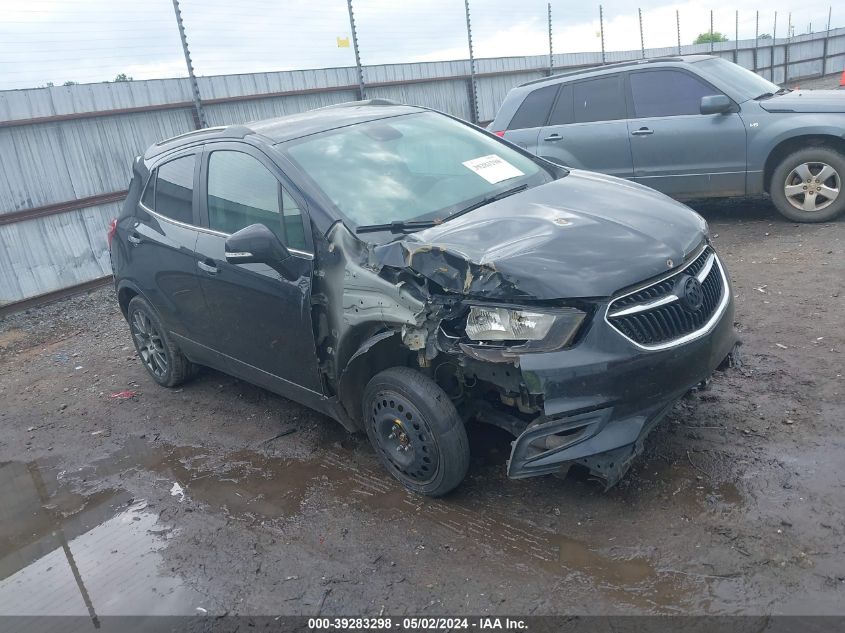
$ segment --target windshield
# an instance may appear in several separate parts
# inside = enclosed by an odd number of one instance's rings
[[[710,76],[731,89],[740,97],[740,102],[755,98],[767,93],[776,94],[780,87],[749,70],[721,58],[711,58],[696,63],[696,68],[704,74]]]
[[[485,198],[524,184],[531,186],[552,180],[553,176],[532,160],[469,126],[437,113],[423,112],[362,123],[306,137],[285,143],[279,147],[321,189],[341,214],[355,226],[424,219],[441,219]]]

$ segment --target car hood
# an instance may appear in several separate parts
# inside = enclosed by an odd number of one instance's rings
[[[791,92],[769,98],[760,102],[761,107],[770,112],[829,113],[837,112],[845,114],[845,91],[833,90],[795,90]]]
[[[471,296],[506,300],[605,297],[677,266],[705,240],[706,223],[699,215],[683,205],[644,186],[597,173],[574,170],[566,177],[503,199],[429,229],[420,231],[373,249],[380,265],[407,267],[440,285],[445,291]]]

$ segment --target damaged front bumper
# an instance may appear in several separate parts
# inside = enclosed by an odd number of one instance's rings
[[[543,395],[543,414],[523,431],[513,443],[508,468],[508,477],[521,478],[558,472],[573,464],[583,464],[609,488],[623,477],[634,458],[642,452],[645,437],[685,393],[708,378],[737,345],[738,340],[733,325],[733,302],[732,297],[710,331],[689,342],[658,351],[648,351],[639,348],[615,331],[607,322],[597,319],[584,339],[574,348],[550,353],[526,354],[519,358],[522,377],[529,391]]]

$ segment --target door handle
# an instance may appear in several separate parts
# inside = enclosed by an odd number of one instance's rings
[[[647,127],[642,127],[638,129],[631,132],[632,135],[639,136],[650,135],[654,133],[653,130]]]
[[[212,260],[207,260],[205,261],[197,261],[198,268],[211,275],[217,274],[218,270],[217,266],[213,262]]]
[[[554,133],[542,139],[545,141],[558,141],[563,140],[563,136],[557,133]]]
[[[127,237],[127,239],[133,246],[137,246],[141,244],[142,240],[137,234],[133,233]]]

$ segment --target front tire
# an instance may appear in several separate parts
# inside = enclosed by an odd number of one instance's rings
[[[845,211],[845,194],[842,190],[842,184],[845,177],[845,156],[836,150],[826,147],[811,147],[791,153],[775,168],[770,185],[770,195],[780,213],[791,220],[798,222],[823,222],[833,220]]]
[[[386,469],[407,488],[413,492],[435,497],[444,495],[458,486],[465,477],[469,466],[469,446],[463,422],[449,397],[434,381],[417,371],[404,367],[394,367],[381,372],[372,378],[365,388],[363,400],[363,419],[369,439]]]
[[[191,363],[172,340],[155,312],[146,300],[137,295],[129,302],[127,316],[135,348],[146,370],[159,386],[176,387],[195,374],[196,366]]]

